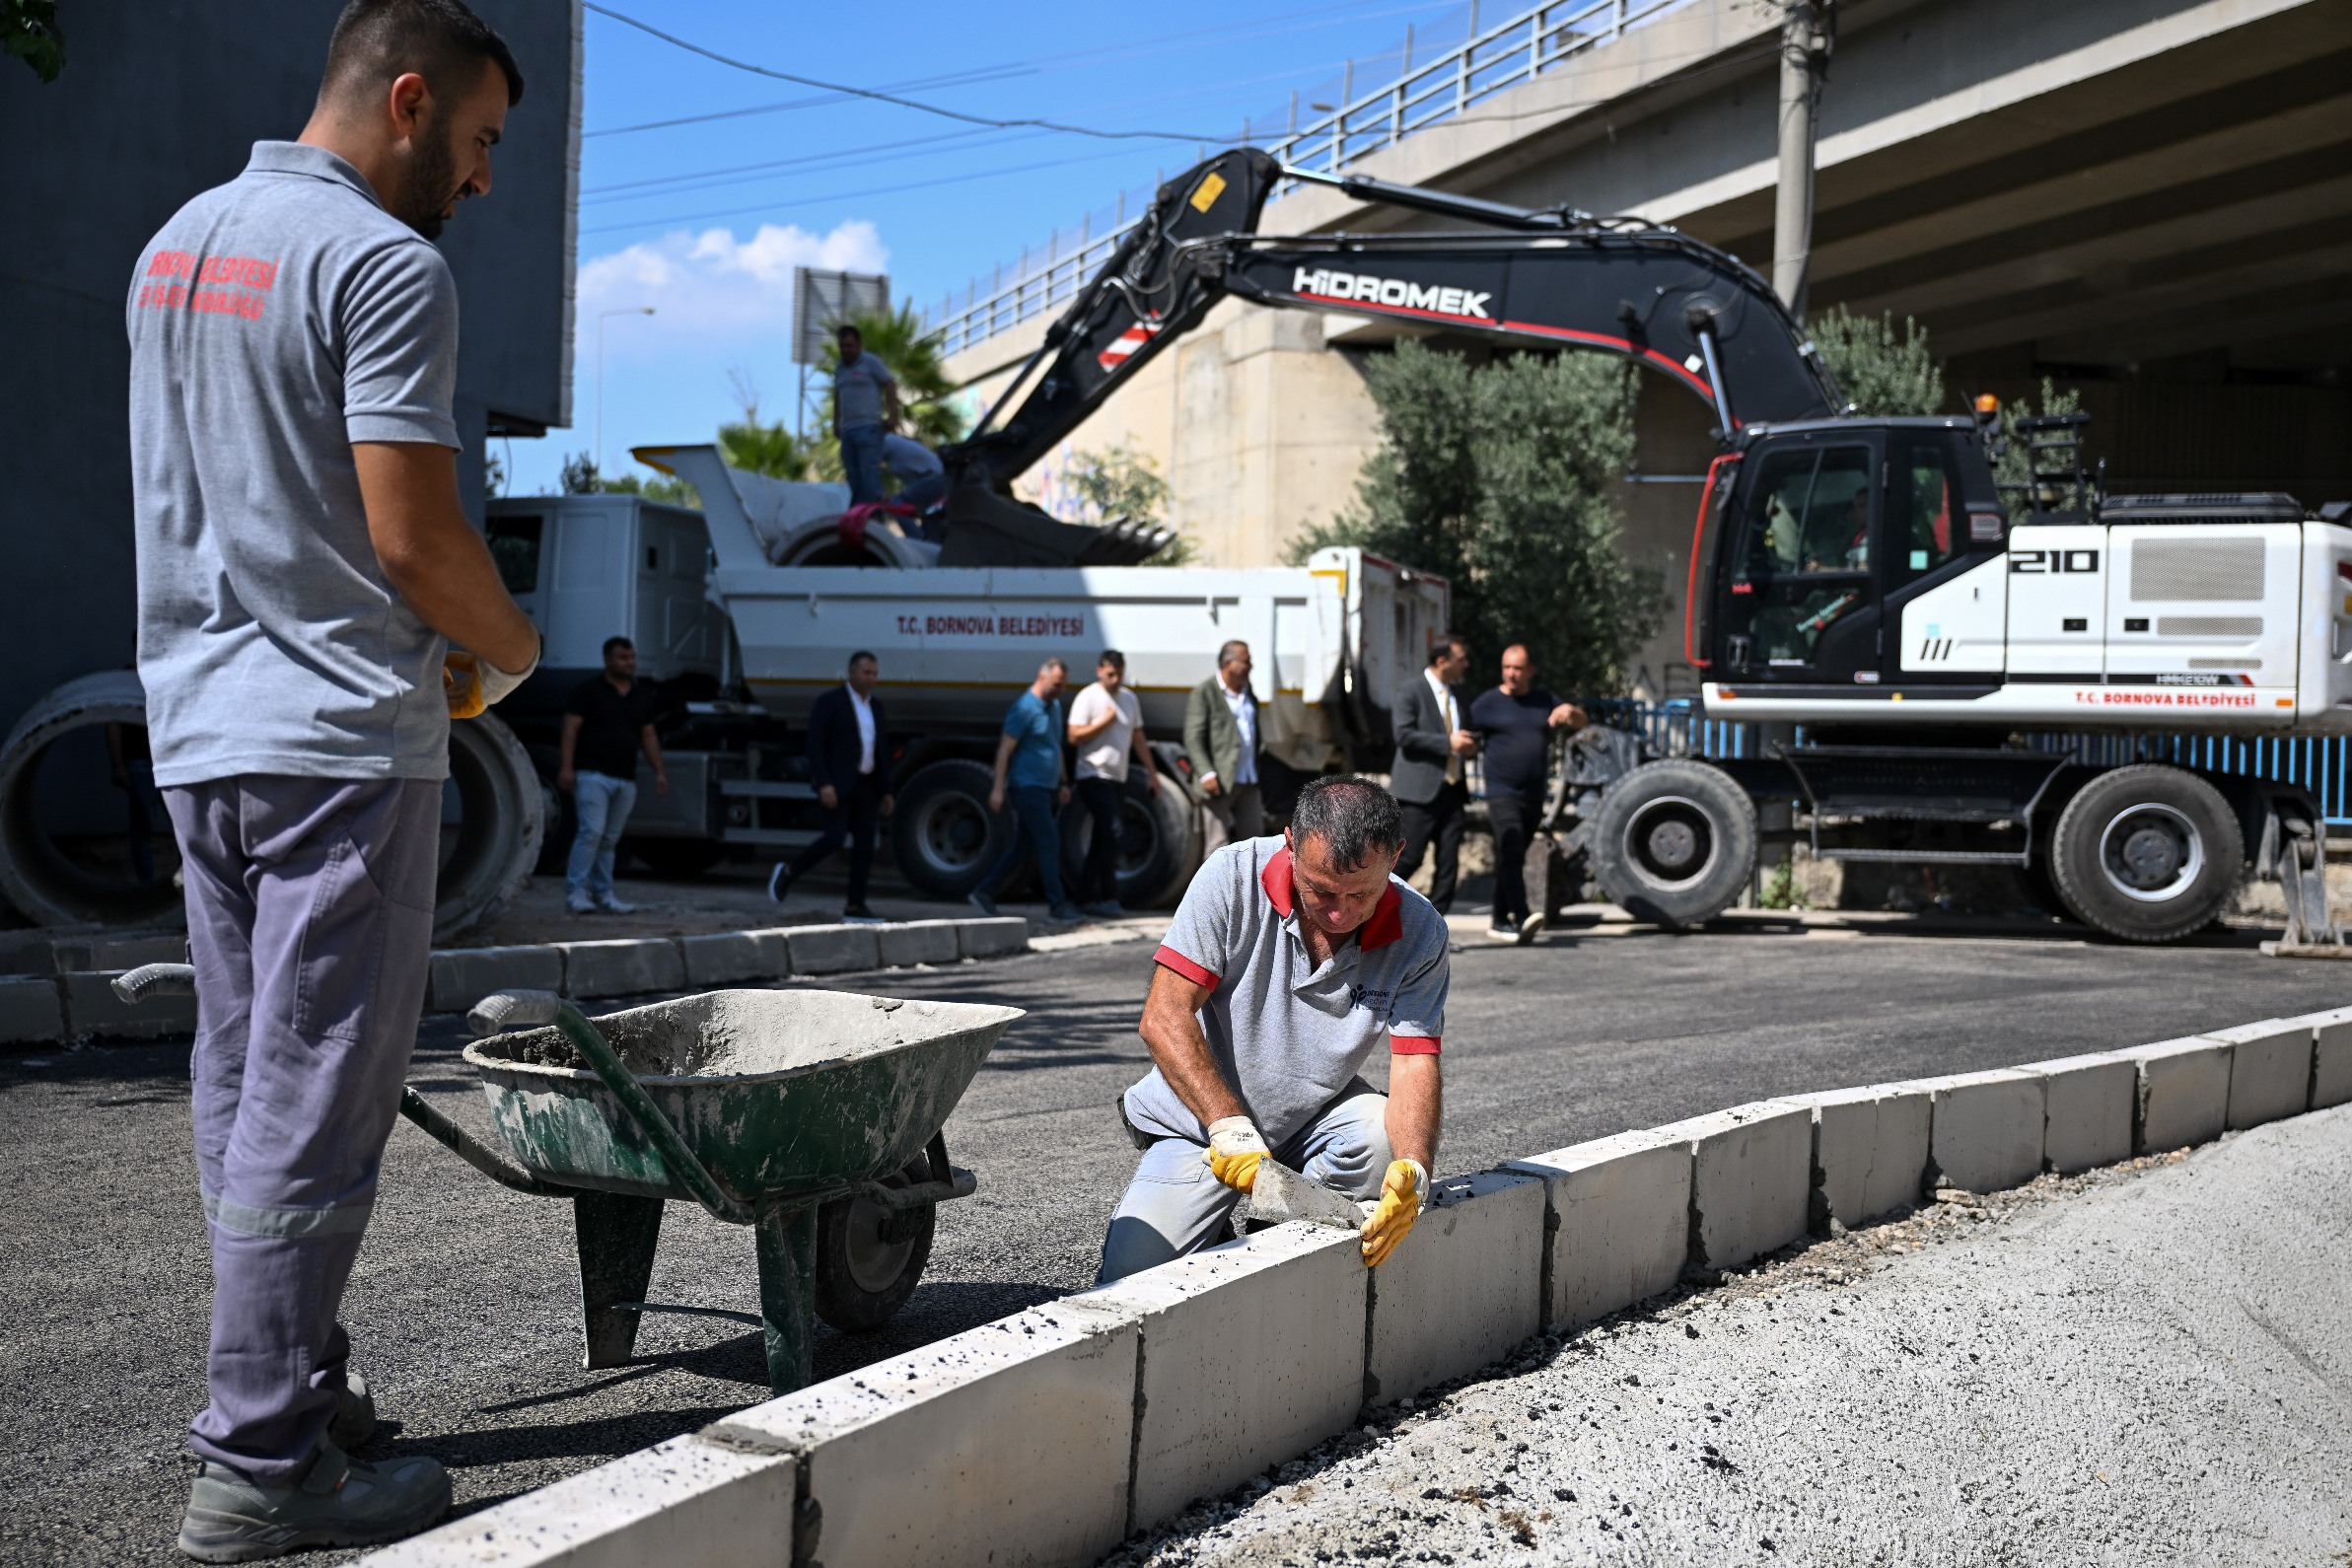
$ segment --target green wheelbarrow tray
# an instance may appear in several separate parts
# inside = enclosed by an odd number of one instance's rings
[[[748,1207],[797,1194],[832,1196],[906,1168],[940,1128],[1018,1009],[963,1003],[900,1000],[827,991],[734,990],[713,992],[602,1016],[592,1021],[697,1162],[735,1203]],[[463,1054],[483,1080],[492,1118],[517,1162],[534,1175],[568,1187],[699,1202],[691,1173],[675,1170],[658,1137],[590,1067],[558,1027],[476,1039]]]

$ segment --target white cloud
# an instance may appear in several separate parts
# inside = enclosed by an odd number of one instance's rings
[[[790,226],[763,225],[750,238],[739,241],[730,230],[714,228],[695,235],[679,232],[591,259],[581,266],[578,285],[578,324],[586,344],[601,311],[652,306],[660,324],[653,332],[628,334],[633,355],[675,350],[687,341],[744,347],[747,338],[772,333],[781,339],[790,326],[793,273],[797,265],[865,272],[886,272],[889,254],[871,221],[849,220],[820,236]],[[608,348],[617,359],[623,351],[624,333],[611,331]]]

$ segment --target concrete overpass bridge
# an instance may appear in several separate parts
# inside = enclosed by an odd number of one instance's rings
[[[1845,0],[1822,105],[1811,306],[1917,317],[1959,393],[2022,394],[2049,375],[2082,390],[2114,486],[2135,489],[2287,488],[2312,504],[2352,490],[2352,0]],[[1779,8],[1768,0],[1579,1],[1508,15],[1273,144],[1284,159],[1522,203],[1633,213],[1680,227],[1770,270]],[[1272,562],[1300,529],[1345,506],[1377,432],[1357,365],[1398,334],[1395,326],[1227,304],[1109,401],[1069,445],[1084,453],[1125,443],[1155,457],[1174,487],[1173,519],[1220,565]],[[1109,246],[1106,239],[1038,266],[944,318],[959,378],[991,398]],[[1627,550],[1677,594],[1693,492],[1670,482],[1626,485]],[[1668,478],[1703,468],[1709,418],[1694,398],[1644,396],[1637,469]],[[1443,227],[1442,221],[1355,203],[1327,187],[1298,186],[1267,205],[1265,233]],[[1642,683],[1656,693],[1683,687],[1669,637],[1646,656]]]

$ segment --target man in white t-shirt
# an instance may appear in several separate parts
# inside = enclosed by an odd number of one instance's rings
[[[1093,822],[1093,831],[1075,892],[1081,911],[1097,918],[1120,918],[1125,912],[1116,897],[1117,855],[1130,754],[1139,765],[1148,791],[1156,796],[1160,786],[1142,722],[1138,697],[1124,687],[1125,658],[1116,649],[1104,651],[1097,666],[1097,681],[1083,690],[1073,702],[1067,726],[1068,738],[1077,752],[1077,792]]]

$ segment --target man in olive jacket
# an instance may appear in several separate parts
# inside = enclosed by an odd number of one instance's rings
[[[1218,655],[1218,674],[1198,685],[1188,697],[1183,735],[1186,753],[1195,781],[1231,842],[1258,837],[1265,831],[1258,766],[1260,744],[1259,707],[1248,685],[1252,666],[1248,644],[1235,639],[1224,644]]]

